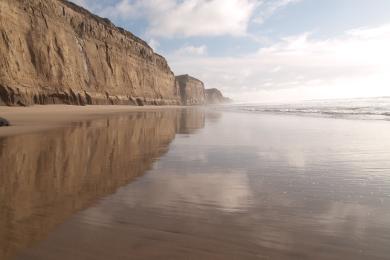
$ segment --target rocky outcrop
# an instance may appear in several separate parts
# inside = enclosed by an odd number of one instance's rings
[[[0,105],[20,105],[65,103],[78,105],[93,104],[130,104],[134,105],[151,104],[159,105],[168,104],[180,104],[180,98],[174,75],[163,57],[157,54],[143,41],[121,28],[116,27],[107,19],[101,18],[90,13],[84,9],[64,0],[0,0]]]
[[[210,89],[206,89],[205,91],[206,103],[209,104],[216,104],[231,103],[232,101],[230,98],[224,97],[222,93],[218,89],[214,88]]]
[[[185,105],[203,105],[206,103],[205,96],[205,90],[203,82],[195,78],[188,75],[179,75],[181,76],[176,76],[176,81],[179,88],[180,95],[182,104]]]

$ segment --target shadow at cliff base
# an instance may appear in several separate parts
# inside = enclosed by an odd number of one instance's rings
[[[173,109],[164,111],[136,112],[131,114],[78,123],[66,128],[39,133],[1,138],[0,143],[0,163],[1,167],[0,182],[0,259],[9,259],[33,244],[46,238],[50,232],[76,212],[90,206],[103,197],[114,192],[120,187],[127,184],[153,167],[153,163],[168,151],[170,144],[177,134],[189,134],[205,126],[205,112],[200,109]]]

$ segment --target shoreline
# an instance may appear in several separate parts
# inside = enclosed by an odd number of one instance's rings
[[[11,126],[0,127],[0,138],[2,137],[26,134],[67,126],[71,123],[108,117],[109,116],[136,112],[153,111],[169,109],[174,109],[189,108],[184,106],[144,106],[112,105],[89,105],[85,106],[65,105],[32,105],[34,106],[22,107],[14,107],[0,106],[0,116],[10,122]]]

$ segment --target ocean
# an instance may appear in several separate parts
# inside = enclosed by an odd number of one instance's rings
[[[364,98],[346,99],[324,100],[311,100],[298,103],[264,104],[238,104],[224,107],[224,109],[235,111],[241,111],[257,113],[261,112],[283,114],[291,114],[313,116],[317,116],[339,118],[359,119],[366,120],[390,120],[390,97],[378,97],[376,98]]]

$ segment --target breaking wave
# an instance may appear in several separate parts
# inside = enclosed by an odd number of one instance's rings
[[[236,111],[241,111],[263,113],[291,114],[302,115],[312,115],[317,116],[350,118],[380,120],[390,120],[390,97],[382,97],[380,98],[351,99],[335,100],[305,101],[301,103],[287,104],[246,104],[234,105],[224,108],[226,109]]]

